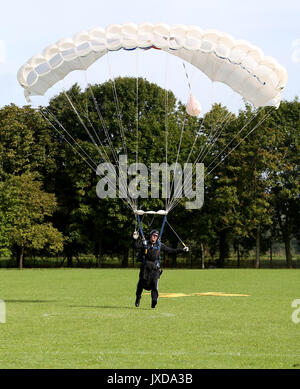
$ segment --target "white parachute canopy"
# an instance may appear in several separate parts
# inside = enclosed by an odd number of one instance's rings
[[[265,56],[259,48],[243,40],[235,40],[231,35],[214,30],[203,30],[196,26],[175,25],[171,26],[161,23],[157,24],[145,23],[138,25],[131,23],[121,25],[117,24],[111,25],[104,29],[99,27],[78,33],[72,38],[62,39],[56,43],[47,47],[42,53],[34,56],[22,66],[18,73],[18,81],[24,89],[26,98],[36,95],[44,95],[49,88],[75,70],[85,70],[96,61],[110,51],[116,51],[122,48],[127,50],[142,49],[147,50],[153,48],[165,51],[191,64],[203,72],[213,81],[218,81],[226,84],[256,107],[267,106],[279,106],[281,98],[281,93],[287,82],[287,71],[274,58]],[[191,97],[187,107],[194,116],[200,108]]]
[[[227,85],[245,100],[253,104],[255,108],[270,106],[269,112],[250,129],[248,127],[261,110],[257,109],[254,115],[232,137],[222,150],[213,150],[215,154],[206,168],[207,174],[211,174],[239,145],[251,133],[266,120],[272,109],[280,105],[282,91],[287,84],[287,71],[274,58],[265,56],[259,48],[246,41],[234,39],[231,35],[214,30],[203,30],[196,26],[174,25],[144,23],[139,25],[127,23],[110,25],[104,29],[99,27],[78,33],[72,38],[65,38],[45,48],[42,53],[34,56],[21,67],[18,73],[18,80],[23,88],[26,99],[30,102],[30,96],[43,96],[48,90],[75,70],[86,70],[99,59],[109,53],[123,49],[129,52],[154,49],[164,51],[167,59],[169,54],[177,57],[183,62],[190,93],[186,106],[186,113],[195,117],[199,116],[202,110],[200,103],[194,96],[185,64],[188,63],[205,74],[212,82],[217,81]],[[86,79],[97,114],[106,140],[106,145],[104,146],[98,133],[98,129],[89,118],[88,103],[82,110],[77,107],[65,91],[64,96],[94,145],[103,161],[118,165],[121,149],[127,156],[128,152],[114,77],[110,75],[112,85],[122,147],[116,152],[112,136],[105,123],[102,113],[92,88]],[[165,208],[157,211],[145,211],[136,198],[119,189],[120,197],[134,213],[136,218],[150,215],[166,217],[181,201],[180,188],[173,175],[173,180],[168,191]],[[82,144],[76,140],[51,109],[44,108],[42,114],[49,123],[87,164],[91,168],[97,173],[98,161],[92,158]],[[193,158],[194,166],[198,162],[204,163],[206,156],[211,153],[221,132],[233,118],[229,111],[207,135],[207,140],[197,152],[197,156]],[[136,76],[136,115],[133,126],[136,130],[135,155],[136,164],[139,160],[139,76]],[[169,133],[168,118],[168,93],[165,87],[165,131],[164,136],[166,165],[170,162],[168,150]],[[182,139],[186,121],[185,116],[181,126],[181,132],[176,155],[177,164],[182,145]],[[200,132],[197,131],[187,158],[188,163],[196,150],[195,146]],[[127,183],[127,177],[124,178],[122,169],[116,169],[116,175],[122,185]],[[203,125],[205,116],[203,116],[200,129]],[[192,176],[188,179],[187,184],[192,181]],[[110,68],[108,55],[107,61]],[[135,150],[130,150],[132,155]],[[136,57],[136,68],[138,62]]]

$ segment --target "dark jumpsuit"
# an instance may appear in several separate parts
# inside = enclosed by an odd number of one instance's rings
[[[182,249],[174,249],[169,247],[162,243],[160,243],[160,251],[158,241],[154,244],[150,242],[147,242],[147,253],[142,260],[142,263],[140,268],[139,279],[137,286],[136,293],[136,297],[138,301],[141,297],[143,289],[151,291],[151,295],[152,301],[157,302],[159,294],[158,291],[158,281],[162,272],[160,269],[160,254],[162,251],[171,254],[179,253],[183,251]],[[144,246],[142,242],[135,241],[134,244],[135,248],[139,249],[140,253],[144,254]]]

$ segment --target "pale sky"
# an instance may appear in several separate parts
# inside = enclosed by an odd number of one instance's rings
[[[1,0],[0,47],[0,107],[12,103],[22,106],[26,104],[22,89],[19,85],[16,77],[18,69],[32,56],[42,51],[46,46],[66,37],[72,37],[75,33],[98,26],[105,27],[110,24],[132,22],[139,24],[143,22],[196,25],[203,29],[210,28],[229,33],[237,39],[244,39],[261,48],[265,54],[274,57],[287,69],[289,77],[287,86],[283,93],[283,98],[292,99],[300,93],[300,0],[212,0],[206,1],[194,0],[62,0],[41,1],[37,0]],[[146,76],[150,72],[149,79],[173,90],[178,98],[185,100],[187,96],[187,87],[182,66],[170,61],[166,78],[166,60],[159,53],[155,70],[152,64],[147,69],[146,58],[140,56],[138,66],[136,58],[123,53],[111,58],[111,65],[114,75],[135,75]],[[208,100],[223,98],[227,91],[216,87],[211,88],[214,92],[209,92],[207,80],[189,69],[195,95],[204,106]],[[102,62],[89,73],[90,81],[102,81],[109,76]],[[155,72],[158,79],[151,78]],[[120,60],[120,55],[124,56],[124,60]]]

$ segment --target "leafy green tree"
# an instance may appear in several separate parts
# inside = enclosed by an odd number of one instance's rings
[[[271,171],[272,182],[270,188],[271,199],[277,221],[285,247],[286,259],[288,267],[292,267],[291,239],[293,235],[299,236],[300,204],[300,181],[299,177],[300,153],[300,135],[299,131],[300,125],[300,104],[297,98],[293,102],[283,101],[278,109],[272,114],[273,122],[273,127],[276,132],[276,153],[278,169]]]
[[[52,215],[56,207],[55,195],[43,192],[41,182],[37,181],[32,173],[26,173],[20,176],[11,176],[3,183],[1,183],[1,195],[4,201],[0,206],[1,212],[1,226],[6,223],[5,233],[6,245],[11,248],[16,247],[18,255],[18,263],[20,270],[23,266],[24,255],[26,250],[38,250],[45,249],[53,253],[61,252],[63,248],[63,236],[47,219]]]
[[[270,185],[270,172],[277,168],[277,163],[276,153],[274,153],[274,144],[275,136],[268,113],[264,109],[260,109],[257,113],[252,112],[251,108],[246,105],[246,110],[240,112],[239,116],[235,124],[237,127],[236,132],[240,128],[246,127],[246,132],[241,132],[238,142],[242,141],[237,150],[233,154],[231,158],[232,163],[235,167],[235,178],[238,194],[240,211],[239,222],[241,227],[239,237],[236,241],[237,244],[244,239],[248,240],[252,239],[256,249],[255,267],[260,267],[260,253],[262,249],[261,244],[263,235],[268,231],[272,222],[272,208],[270,202],[270,195],[268,189]],[[252,131],[250,130],[255,129],[247,137],[247,132]],[[250,120],[251,125],[246,126]]]
[[[205,182],[205,199],[204,208],[201,212],[206,216],[206,225],[211,226],[210,238],[207,235],[208,230],[205,231],[201,238],[203,242],[211,242],[213,245],[209,251],[214,252],[218,250],[219,254],[218,263],[218,267],[224,267],[225,261],[229,255],[230,245],[232,234],[236,233],[239,227],[239,204],[236,187],[235,178],[232,172],[233,168],[231,163],[231,159],[227,158],[228,149],[225,148],[231,140],[234,134],[234,129],[231,124],[236,120],[235,116],[219,104],[215,104],[212,108],[206,115],[204,119],[204,126],[200,151],[202,150],[202,159],[205,164],[206,169]]]
[[[9,236],[12,230],[12,225],[15,218],[17,208],[17,204],[18,200],[16,196],[14,196],[11,185],[7,185],[7,182],[0,181],[0,254],[7,257],[12,254]]]
[[[47,181],[49,175],[53,174],[55,167],[55,163],[53,151],[53,145],[50,133],[46,122],[38,111],[28,106],[20,108],[12,104],[1,109],[0,110],[0,179],[4,180],[7,175],[20,175],[27,172],[32,172],[39,173],[40,177]]]

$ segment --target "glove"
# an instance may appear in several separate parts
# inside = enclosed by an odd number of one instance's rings
[[[189,247],[185,246],[184,245],[183,251],[185,252],[189,252]]]
[[[136,239],[134,240],[138,239],[139,235],[138,231],[134,231],[133,235],[133,239]]]

